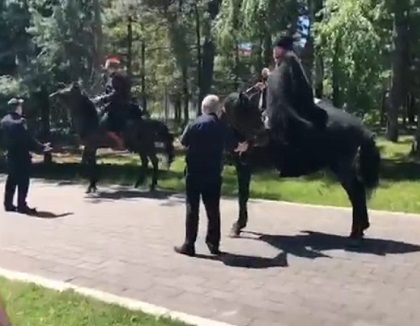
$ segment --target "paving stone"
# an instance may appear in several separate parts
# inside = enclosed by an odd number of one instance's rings
[[[36,181],[31,190],[31,203],[46,203],[37,209],[58,214],[73,213],[53,219],[38,219],[11,213],[0,213],[0,267],[93,288],[191,314],[215,319],[239,326],[368,325],[375,326],[418,325],[420,294],[418,282],[420,278],[420,215],[371,212],[371,226],[363,247],[358,250],[350,249],[346,237],[350,229],[351,215],[350,210],[322,207],[314,207],[267,201],[251,200],[249,206],[250,215],[249,232],[238,239],[231,239],[226,236],[238,213],[236,200],[222,200],[222,249],[228,253],[223,259],[211,259],[204,242],[206,223],[203,211],[197,248],[200,258],[192,258],[176,255],[171,248],[181,243],[184,235],[184,204],[181,196],[158,199],[145,198],[141,193],[127,189],[131,198],[110,199],[109,193],[121,190],[115,187],[103,188],[109,194],[86,197],[82,186],[45,184]]]

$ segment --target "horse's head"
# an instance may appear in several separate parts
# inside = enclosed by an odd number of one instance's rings
[[[70,104],[81,97],[82,95],[82,91],[80,86],[78,82],[74,82],[69,85],[64,85],[66,84],[60,83],[58,86],[58,90],[48,96],[52,99],[56,99],[60,100],[63,104],[67,106],[71,106]]]
[[[249,97],[244,92],[235,92],[227,96],[224,101],[224,115],[226,119],[226,122],[248,141],[252,141],[257,146],[263,146],[267,144],[268,140],[268,133],[267,133],[263,122],[261,113],[256,104],[250,101]]]

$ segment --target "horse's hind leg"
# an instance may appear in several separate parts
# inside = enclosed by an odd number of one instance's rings
[[[144,182],[146,178],[146,175],[149,161],[147,156],[141,153],[139,153],[140,161],[140,166],[138,176],[136,181],[134,185],[135,188],[139,188]]]
[[[365,230],[369,228],[369,222],[367,206],[367,199],[365,185],[359,180],[356,169],[353,164],[348,163],[340,167],[332,169],[334,173],[335,173],[346,192],[352,205],[352,218],[353,216],[350,238],[357,239],[363,238]]]
[[[157,156],[155,151],[153,151],[149,156],[150,160],[152,164],[152,181],[150,187],[150,191],[155,191],[157,186],[158,181],[159,167],[159,160]]]
[[[235,166],[237,175],[238,187],[238,191],[239,215],[238,219],[232,226],[230,233],[230,237],[238,237],[243,229],[247,226],[248,219],[248,215],[247,204],[249,199],[249,195],[251,176],[251,170],[250,165],[246,162],[241,162],[240,158],[235,158]]]

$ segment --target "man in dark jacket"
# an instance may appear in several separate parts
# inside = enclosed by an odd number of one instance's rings
[[[175,252],[191,256],[195,256],[195,244],[197,236],[199,219],[199,210],[200,196],[202,199],[207,213],[208,223],[206,243],[211,253],[216,255],[220,254],[219,248],[220,240],[220,202],[222,181],[223,159],[223,153],[225,149],[230,150],[234,149],[237,152],[243,152],[247,150],[248,146],[247,142],[240,143],[229,133],[226,124],[219,119],[220,105],[219,98],[215,95],[209,95],[202,101],[202,115],[186,128],[181,138],[181,143],[186,149],[186,166],[185,170],[186,184],[186,234],[184,244],[179,247],[175,247]]]
[[[124,129],[127,117],[130,109],[131,93],[131,85],[128,77],[120,71],[120,62],[115,56],[107,59],[105,67],[110,75],[105,87],[105,94],[95,99],[95,103],[105,106],[103,113],[103,117],[102,124],[108,132],[108,135],[115,141],[117,149],[124,149],[124,144],[121,133]]]
[[[309,82],[299,59],[293,51],[293,37],[285,36],[279,39],[275,44],[273,51],[273,57],[276,63],[276,67],[270,74],[268,79],[267,96],[267,115],[268,119],[267,124],[268,128],[280,133],[280,137],[286,143],[299,144],[311,137],[312,131],[325,127],[327,116],[326,112],[314,104],[314,98],[312,88]]]
[[[7,150],[7,167],[8,173],[5,187],[4,202],[4,207],[6,211],[17,211],[26,214],[35,214],[36,210],[29,208],[26,201],[29,188],[31,164],[31,152],[46,152],[51,150],[50,144],[42,144],[35,139],[28,131],[26,120],[23,116],[23,100],[13,98],[8,103],[12,111],[2,119],[0,124],[1,126],[5,149]],[[18,192],[17,208],[13,203],[16,187]]]

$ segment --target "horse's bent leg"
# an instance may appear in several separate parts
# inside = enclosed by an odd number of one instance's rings
[[[251,175],[251,170],[250,165],[246,162],[242,162],[238,157],[235,161],[235,166],[237,174],[238,188],[239,198],[238,196],[239,211],[239,215],[238,219],[232,226],[231,232],[231,236],[236,237],[240,235],[241,230],[247,226],[248,218],[248,214],[247,205],[249,198],[250,187]]]
[[[134,187],[137,188],[145,182],[148,165],[149,162],[147,156],[141,153],[139,153],[139,155],[141,163],[139,170],[138,176],[136,181]]]
[[[337,176],[341,184],[345,190],[351,202],[352,206],[352,214],[353,218],[352,223],[352,229],[350,237],[356,239],[361,239],[364,235],[364,230],[369,229],[369,223],[367,207],[367,199],[365,186],[363,184],[359,179],[355,168],[351,165],[347,165],[344,167],[338,168],[333,170]]]
[[[149,157],[152,164],[153,171],[152,172],[152,181],[150,186],[150,190],[153,191],[155,190],[158,182],[159,166],[159,160],[156,154],[156,152],[153,152]]]

